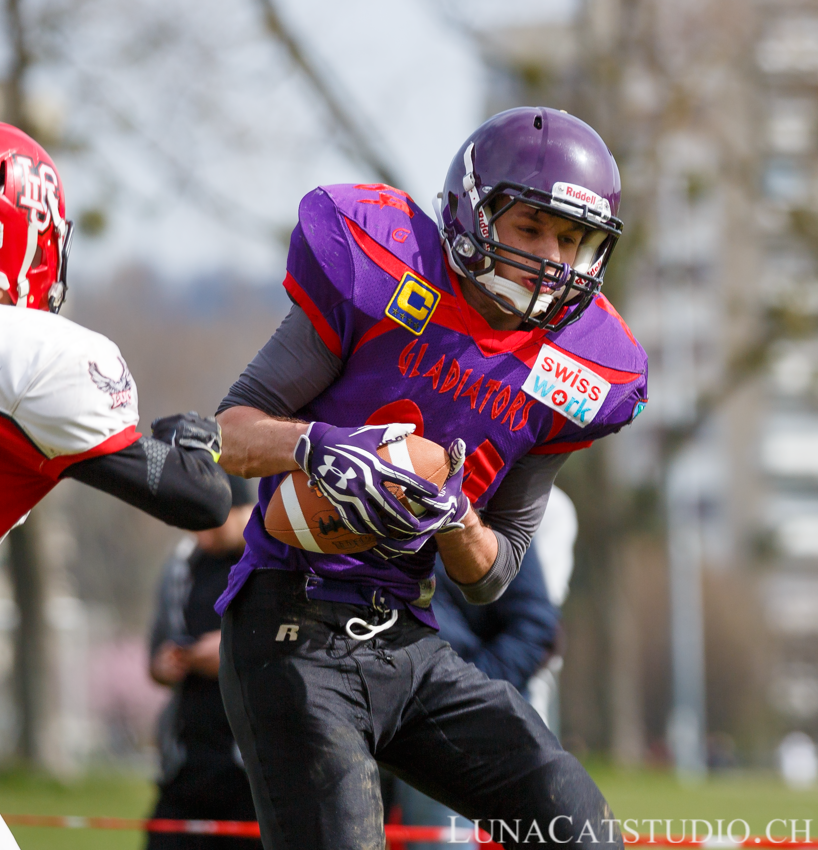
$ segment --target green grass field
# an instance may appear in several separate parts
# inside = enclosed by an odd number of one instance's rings
[[[117,774],[93,775],[77,782],[61,783],[51,779],[16,772],[0,775],[0,813],[101,816],[132,818],[144,817],[149,813],[154,797],[154,790],[150,782],[138,777]],[[12,831],[22,850],[134,850],[144,846],[144,837],[137,832],[75,830],[26,827],[13,827]]]
[[[716,776],[698,785],[681,787],[670,773],[646,770],[624,771],[592,764],[591,771],[620,819],[673,819],[673,834],[681,834],[681,819],[697,818],[711,821],[743,819],[750,825],[753,834],[763,834],[768,822],[776,818],[790,821],[796,818],[802,828],[804,819],[813,818],[813,839],[818,838],[818,789],[797,792],[787,789],[774,775],[759,773]],[[66,784],[22,773],[0,774],[0,813],[102,816],[131,818],[144,816],[149,812],[153,797],[152,785],[143,779],[125,775],[92,775],[80,781]],[[22,850],[101,850],[105,848],[136,850],[144,845],[143,836],[132,832],[71,830],[14,826],[13,830]],[[665,834],[664,824],[656,827],[656,836]],[[778,823],[772,834],[785,835]],[[647,833],[649,826],[640,824],[640,832]],[[736,830],[739,835],[744,828],[737,824]]]
[[[724,832],[731,820],[742,819],[747,822],[753,835],[764,835],[767,824],[775,819],[798,820],[798,827],[804,829],[804,819],[813,819],[811,839],[818,839],[818,789],[794,792],[773,774],[758,772],[718,774],[697,785],[680,785],[671,773],[656,771],[620,771],[603,767],[591,768],[591,772],[620,820],[673,819],[672,834],[682,835],[682,819],[704,819],[712,824],[714,831],[718,829],[716,820],[724,820]],[[788,836],[792,826],[772,825],[771,836]],[[741,837],[744,830],[743,824],[735,824],[734,837]],[[651,826],[639,823],[639,833],[648,834]],[[657,824],[655,835],[665,835],[666,826]],[[796,837],[804,839],[803,832]]]

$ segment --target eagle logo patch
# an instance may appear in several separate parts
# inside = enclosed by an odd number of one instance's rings
[[[100,371],[97,363],[89,360],[89,374],[96,387],[101,391],[110,395],[112,403],[111,410],[131,404],[133,400],[133,382],[125,361],[119,356],[118,360],[122,368],[122,374],[116,379],[106,376]]]

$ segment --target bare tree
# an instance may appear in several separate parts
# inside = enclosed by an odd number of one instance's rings
[[[17,749],[19,757],[32,763],[42,763],[46,696],[44,681],[47,666],[44,609],[46,574],[37,531],[37,514],[26,523],[9,534],[9,572],[19,618],[14,641],[14,666],[15,698],[18,730]],[[24,89],[26,75],[32,63],[32,56],[27,44],[20,0],[6,0],[4,13],[9,29],[11,57],[4,85],[3,119],[30,133],[34,130],[28,123]]]

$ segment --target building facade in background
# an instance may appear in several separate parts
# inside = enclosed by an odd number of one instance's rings
[[[634,427],[594,450],[600,457],[571,459],[560,479],[580,511],[579,593],[567,610],[568,634],[563,716],[567,740],[611,749],[622,762],[673,758],[682,771],[699,772],[707,766],[769,762],[781,736],[797,728],[818,737],[818,335],[818,99],[818,2],[814,0],[689,0],[585,0],[571,22],[483,34],[484,54],[496,73],[486,112],[534,102],[569,110],[594,126],[611,146],[622,170],[624,232],[606,280],[606,290],[651,357],[650,405]],[[599,707],[603,723],[581,706]]]

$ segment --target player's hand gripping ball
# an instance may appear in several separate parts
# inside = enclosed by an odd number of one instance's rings
[[[388,484],[398,484],[409,498],[419,500],[437,496],[440,489],[413,473],[386,462],[376,453],[379,447],[399,441],[415,431],[415,426],[410,424],[368,425],[350,428],[333,426],[322,422],[312,422],[297,443],[293,455],[296,463],[337,509],[344,524],[353,531],[362,534],[371,533],[384,537],[416,533],[421,526],[415,514],[402,504]]]
[[[420,530],[414,534],[403,539],[380,539],[374,552],[386,560],[418,552],[434,534],[446,533],[464,528],[464,520],[470,508],[470,503],[462,489],[466,446],[464,441],[459,438],[451,443],[448,450],[449,468],[445,482],[441,488],[437,497],[423,499],[421,506],[425,511]]]
[[[305,472],[298,470],[286,476],[272,496],[265,515],[265,528],[270,535],[289,545],[310,551],[334,554],[352,554],[373,548],[384,535],[372,533],[355,533],[345,524],[333,502]],[[423,518],[427,511],[418,503],[420,490],[416,485],[406,486],[390,479],[398,477],[389,470],[394,469],[408,482],[421,481],[426,485],[426,492],[435,493],[445,484],[450,471],[448,452],[435,443],[407,432],[411,426],[406,426],[406,436],[375,448],[379,464],[384,469],[382,483],[389,496],[418,526],[405,534],[417,533],[423,527]],[[380,510],[379,523],[392,522],[392,516]],[[345,471],[336,466],[340,474],[333,476],[337,482]],[[378,426],[372,430],[386,432],[387,428]],[[362,467],[352,464],[357,476]],[[376,439],[383,435],[373,434]]]

